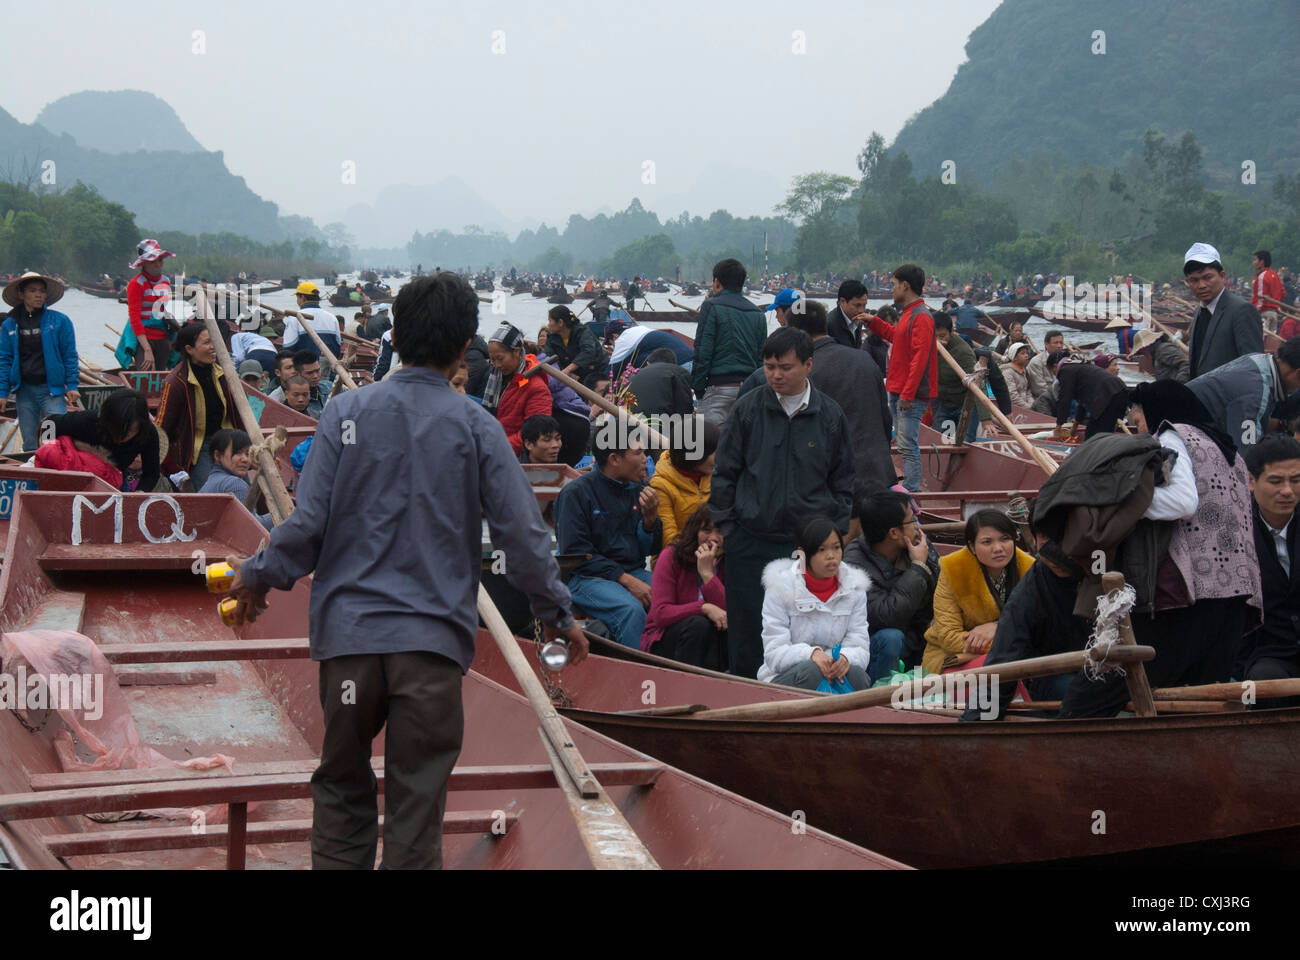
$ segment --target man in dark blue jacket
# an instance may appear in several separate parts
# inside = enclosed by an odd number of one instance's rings
[[[16,390],[16,406],[24,450],[35,450],[40,443],[39,430],[42,417],[67,413],[67,400],[78,401],[79,368],[73,325],[68,316],[48,308],[64,293],[63,285],[52,278],[29,272],[8,284],[3,291],[3,302],[14,308],[0,326],[0,413],[4,412],[7,397],[11,390]]]
[[[574,603],[606,625],[618,643],[638,649],[650,603],[651,574],[646,568],[647,557],[660,552],[662,529],[658,516],[658,494],[645,483],[646,454],[641,439],[609,417],[598,421],[593,449],[597,467],[564,487],[555,500],[554,512],[558,554],[584,554],[590,558],[575,570],[567,584]]]
[[[806,332],[787,326],[768,337],[761,351],[769,385],[751,391],[736,402],[717,449],[709,505],[715,525],[724,535],[727,561],[729,672],[754,678],[762,661],[762,571],[767,562],[794,555],[796,524],[819,513],[832,519],[842,535],[850,527],[854,479],[853,440],[843,410],[828,396],[813,387],[808,377],[813,367],[813,342]]]

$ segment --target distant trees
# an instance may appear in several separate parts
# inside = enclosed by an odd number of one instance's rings
[[[191,275],[200,274],[222,279],[245,269],[259,272],[320,273],[346,263],[346,251],[334,249],[312,238],[303,238],[297,259],[292,239],[275,244],[261,243],[231,232],[191,235],[175,231],[151,232],[136,225],[133,214],[120,204],[104,199],[95,188],[79,183],[63,192],[36,192],[29,183],[0,183],[0,269],[15,271],[34,269],[65,275],[75,282],[93,279],[101,274],[123,275],[142,236],[151,235],[165,248],[177,254]]]

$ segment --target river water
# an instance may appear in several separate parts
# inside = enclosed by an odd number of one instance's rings
[[[71,287],[54,307],[70,317],[76,330],[78,350],[87,361],[105,369],[117,366],[112,354],[118,338],[105,325],[120,331],[127,318],[127,307],[111,299],[97,298]],[[512,296],[509,291],[502,291],[506,294],[501,303],[502,313],[495,312],[494,304],[480,304],[479,332],[486,337],[504,321],[519,327],[530,340],[546,322],[546,315],[551,306],[545,299],[526,295]],[[689,297],[674,293],[670,294],[648,294],[648,309],[669,311],[676,309],[668,301],[669,297],[686,306],[697,308],[704,301],[702,296]],[[261,297],[265,305],[291,310],[297,305],[291,290],[281,290]],[[1114,337],[1066,330],[1067,340],[1074,342],[1103,341],[1103,349],[1115,350]],[[1053,326],[1049,322],[1033,318],[1025,326],[1036,347],[1041,347],[1043,334]],[[696,329],[693,323],[657,325],[693,337]],[[331,308],[350,321],[357,310],[353,308]],[[771,304],[773,297],[769,293],[753,297],[761,305]],[[386,281],[397,290],[407,282],[409,278]],[[937,309],[942,303],[942,298],[928,298],[925,303]],[[576,312],[581,311],[586,301],[576,300],[570,307]],[[768,313],[769,332],[777,328],[773,313]],[[317,283],[326,294],[334,290],[318,279]],[[869,301],[869,308],[876,308],[887,302]],[[822,300],[829,310],[834,307],[834,301]],[[180,308],[188,314],[189,307]]]

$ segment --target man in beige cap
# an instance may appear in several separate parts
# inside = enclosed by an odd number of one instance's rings
[[[1132,350],[1129,355],[1130,360],[1144,355],[1150,358],[1154,375],[1157,380],[1173,380],[1180,383],[1186,383],[1189,379],[1189,361],[1187,352],[1170,340],[1167,334],[1162,331],[1145,328],[1137,333]]]
[[[17,416],[25,450],[35,450],[39,444],[39,425],[44,416],[67,413],[67,401],[79,402],[79,373],[75,334],[72,323],[65,314],[48,308],[64,294],[64,285],[51,277],[28,271],[8,284],[3,291],[3,301],[13,309],[0,325],[0,412],[5,412],[10,391],[16,391]]]

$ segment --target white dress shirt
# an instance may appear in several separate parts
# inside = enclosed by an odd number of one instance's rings
[[[778,399],[787,415],[791,419],[801,411],[807,408],[809,402],[811,390],[811,381],[806,381],[805,389],[802,394],[790,396],[778,394]]]
[[[1287,537],[1290,521],[1280,529],[1273,528],[1261,515],[1261,520],[1271,535],[1278,559],[1289,579],[1290,576],[1290,562],[1287,544]]]

